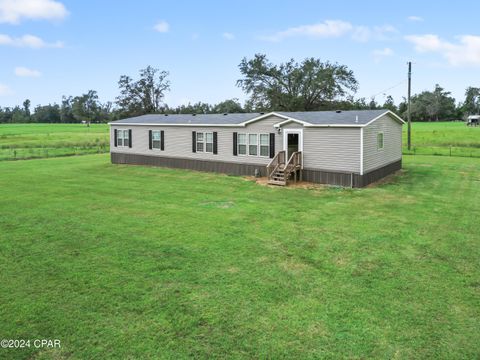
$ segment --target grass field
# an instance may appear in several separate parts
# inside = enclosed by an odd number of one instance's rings
[[[447,156],[480,157],[480,127],[467,127],[464,122],[412,122],[412,149],[408,152],[407,145],[407,126],[403,126],[403,142],[404,146],[403,150],[404,154],[442,155]]]
[[[480,357],[480,239],[479,235],[480,159],[431,156],[404,156],[404,172],[382,185],[360,190],[333,188],[301,189],[264,187],[238,177],[150,167],[111,165],[106,154],[87,156],[0,163],[0,338],[25,339],[46,338],[61,339],[61,350],[0,349],[0,357],[24,359],[151,358],[393,358],[471,359]]]
[[[89,127],[81,124],[4,124],[0,126],[0,160],[4,160],[36,158],[76,155],[94,153],[101,153],[109,151],[109,138],[108,125],[104,124],[94,124]]]

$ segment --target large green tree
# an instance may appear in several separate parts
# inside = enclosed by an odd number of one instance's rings
[[[212,112],[215,113],[241,113],[245,111],[237,98],[233,98],[235,99],[229,99],[221,102],[217,104],[212,107]]]
[[[293,59],[278,65],[271,63],[264,54],[256,54],[253,59],[244,58],[238,66],[243,77],[237,81],[237,85],[250,95],[249,107],[259,109],[294,111],[303,111],[327,109],[332,108],[335,102],[344,100],[346,96],[356,92],[358,85],[353,73],[347,66],[328,62],[323,62],[319,59],[313,58],[308,58],[299,63]]]
[[[101,109],[100,104],[98,100],[98,93],[94,90],[90,90],[85,94],[73,98],[72,104],[72,112],[75,119],[79,122],[84,121],[88,124],[96,120],[99,115]]]
[[[39,123],[57,123],[61,122],[60,106],[57,104],[50,105],[43,105],[45,106],[40,105],[36,106],[34,110],[34,114],[32,116],[34,122]]]
[[[169,73],[165,71],[161,71],[148,65],[145,69],[140,70],[140,78],[135,80],[126,75],[122,75],[118,83],[120,94],[116,99],[116,103],[124,116],[132,116],[158,112],[161,110],[161,105],[166,92],[170,89],[170,83],[167,79]]]
[[[476,87],[469,87],[466,89],[465,96],[465,100],[462,107],[463,112],[465,115],[480,114],[480,88]]]
[[[411,111],[412,119],[416,121],[428,121],[451,120],[457,116],[456,109],[455,99],[451,97],[451,93],[447,91],[438,84],[435,87],[434,91],[424,91],[411,97]]]

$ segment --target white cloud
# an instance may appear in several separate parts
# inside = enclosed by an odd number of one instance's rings
[[[376,63],[380,62],[383,58],[392,56],[394,55],[394,51],[390,48],[387,47],[383,49],[377,49],[372,52],[372,54]]]
[[[165,33],[169,32],[170,28],[170,26],[168,22],[161,20],[163,21],[159,21],[154,27],[154,30],[159,31],[157,32]]]
[[[411,15],[413,16],[409,16],[408,15],[407,20],[414,22],[421,22],[425,20],[421,17],[419,16],[415,16]]]
[[[7,96],[13,94],[13,91],[6,85],[0,83],[0,96]]]
[[[235,35],[229,32],[224,32],[222,35],[223,38],[227,40],[233,40],[235,39]]]
[[[394,27],[389,25],[369,27],[367,26],[355,26],[349,22],[338,20],[327,20],[323,22],[315,24],[292,27],[268,36],[261,37],[262,40],[275,42],[279,42],[287,38],[294,37],[328,38],[337,38],[343,36],[350,35],[353,40],[363,42],[368,41],[372,39],[377,40],[383,40],[387,38],[387,34],[399,32]]]
[[[23,77],[39,77],[42,75],[40,71],[34,69],[30,69],[25,67],[15,67],[14,72],[16,76]]]
[[[5,23],[18,24],[23,19],[34,19],[57,20],[63,19],[68,15],[68,11],[62,3],[54,0],[0,0],[0,23]]]
[[[379,41],[388,39],[388,35],[391,34],[398,33],[398,30],[394,27],[390,25],[385,25],[381,26],[375,26],[371,27],[363,26],[358,26],[354,27],[352,34],[352,39],[359,42],[366,42],[370,40],[375,40]]]
[[[36,36],[27,34],[17,38],[14,38],[8,35],[0,34],[0,45],[19,47],[25,47],[37,49],[42,48],[61,48],[64,46],[63,42],[59,41],[52,43],[47,43],[42,39]]]
[[[348,22],[343,21],[339,20],[327,20],[322,23],[320,23],[309,25],[303,25],[296,27],[292,27],[269,36],[262,37],[262,39],[268,41],[277,42],[281,41],[286,38],[298,36],[304,36],[318,38],[328,38],[339,37],[347,33],[352,30],[353,26]]]
[[[406,36],[405,39],[413,44],[417,52],[422,53],[432,52],[441,54],[448,62],[451,66],[480,66],[480,36],[472,35],[464,35],[457,37],[458,41],[456,44],[442,39],[437,35],[431,34],[426,34],[424,35],[414,35]]]

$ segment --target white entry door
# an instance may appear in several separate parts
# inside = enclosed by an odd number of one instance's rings
[[[283,148],[286,152],[286,158],[287,162],[293,152],[302,151],[302,158],[303,156],[303,129],[283,129]]]

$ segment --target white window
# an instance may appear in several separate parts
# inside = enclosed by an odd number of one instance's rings
[[[129,131],[127,130],[117,130],[117,146],[124,147],[128,147],[129,145]]]
[[[240,133],[237,135],[237,139],[238,155],[260,156],[268,157],[270,153],[269,134],[251,134]]]
[[[238,154],[241,155],[246,155],[247,153],[247,141],[246,143],[247,135],[245,134],[239,134],[237,135],[238,149]]]
[[[205,152],[213,153],[213,134],[212,132],[209,132],[205,133]]]
[[[256,134],[248,134],[248,151],[249,155],[253,156],[257,156],[258,154],[258,135]]]
[[[263,156],[267,157],[270,155],[269,152],[269,134],[260,134],[260,156]]]
[[[196,151],[199,152],[206,152],[213,153],[213,132],[197,132],[196,135]]]
[[[379,150],[384,148],[384,134],[383,132],[379,132],[377,135],[377,149]]]
[[[199,152],[203,152],[204,150],[204,134],[200,132],[197,132],[197,142],[196,151]]]
[[[153,130],[155,131],[152,131],[152,149],[161,149],[161,131],[157,130]]]

